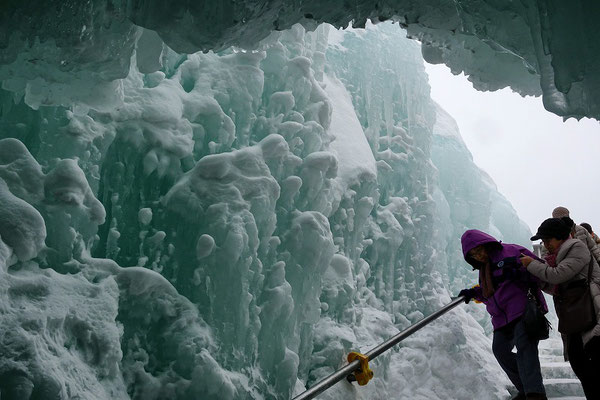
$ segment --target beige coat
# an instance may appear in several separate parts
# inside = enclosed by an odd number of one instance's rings
[[[600,336],[600,268],[594,257],[591,257],[590,253],[587,247],[581,240],[575,239],[567,239],[560,248],[556,258],[557,266],[553,268],[546,263],[535,260],[530,263],[526,270],[543,281],[553,285],[566,283],[582,279],[587,279],[589,265],[592,264],[592,281],[590,285],[590,290],[593,297],[598,323],[589,331],[582,333],[582,338],[585,345],[593,336]]]
[[[573,237],[580,240],[585,243],[587,247],[598,263],[600,263],[600,248],[590,233],[583,227],[579,225],[574,225],[572,232]]]

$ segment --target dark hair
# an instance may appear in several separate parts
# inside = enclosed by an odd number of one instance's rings
[[[593,231],[591,225],[588,223],[583,222],[583,223],[579,224],[583,227],[591,234],[593,233]]]

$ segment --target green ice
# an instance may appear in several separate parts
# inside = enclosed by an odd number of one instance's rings
[[[252,51],[232,46],[217,52],[182,54],[170,49],[153,31],[139,30],[122,45],[136,47],[131,62],[114,69],[96,91],[86,92],[97,71],[82,69],[57,72],[41,63],[35,72],[44,77],[20,86],[7,77],[0,92],[0,357],[0,391],[2,399],[286,399],[336,369],[350,350],[364,351],[439,307],[469,279],[460,260],[458,233],[467,226],[481,228],[513,242],[528,237],[528,231],[507,202],[471,160],[467,148],[435,119],[450,118],[431,101],[420,49],[397,25],[385,24],[340,32],[325,24],[308,33],[300,24],[265,37]],[[484,329],[463,309],[418,340],[381,358],[375,365],[376,377],[360,396],[383,398],[399,393],[416,398],[475,398],[484,389],[499,394],[506,390],[490,357]],[[357,398],[358,392],[343,384],[326,395],[328,399]],[[56,51],[52,40],[30,47],[31,52]],[[480,372],[475,378],[465,372],[474,365]]]

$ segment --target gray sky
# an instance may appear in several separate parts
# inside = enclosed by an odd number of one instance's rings
[[[600,181],[598,177],[600,170],[600,122],[588,119],[563,121],[543,108],[541,98],[528,97],[524,98],[508,89],[492,92],[477,92],[463,74],[455,77],[445,65],[425,65],[430,78],[431,95],[457,122],[464,140],[473,155],[474,161],[493,178],[502,194],[507,197],[520,216],[534,232],[543,220],[550,217],[552,209],[559,205],[567,207],[576,223],[587,221],[600,236]]]

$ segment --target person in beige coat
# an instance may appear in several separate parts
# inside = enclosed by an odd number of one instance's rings
[[[594,233],[592,228],[590,224],[588,223],[583,222],[579,224],[579,225],[585,228],[591,236],[592,238],[596,243],[596,244],[600,244],[600,237],[598,237],[598,235]]]
[[[565,207],[559,206],[554,209],[552,213],[552,218],[561,218],[568,217],[572,224],[571,229],[571,236],[576,239],[578,239],[585,243],[588,249],[600,265],[600,246],[596,242],[592,236],[585,227],[575,224],[570,218],[570,214],[569,210]]]
[[[588,274],[591,267],[591,275],[590,290],[593,300],[596,321],[584,330],[580,332],[563,335],[567,356],[573,370],[581,382],[587,399],[600,400],[600,384],[598,383],[600,367],[600,268],[594,257],[592,257],[587,247],[581,240],[570,238],[572,220],[568,218],[551,218],[544,221],[540,226],[535,236],[531,240],[541,239],[549,253],[545,256],[545,262],[539,261],[527,256],[521,258],[522,263],[530,273],[548,284],[547,291],[554,295],[555,306],[561,299],[561,294],[567,287],[575,282],[579,283],[588,281]]]

